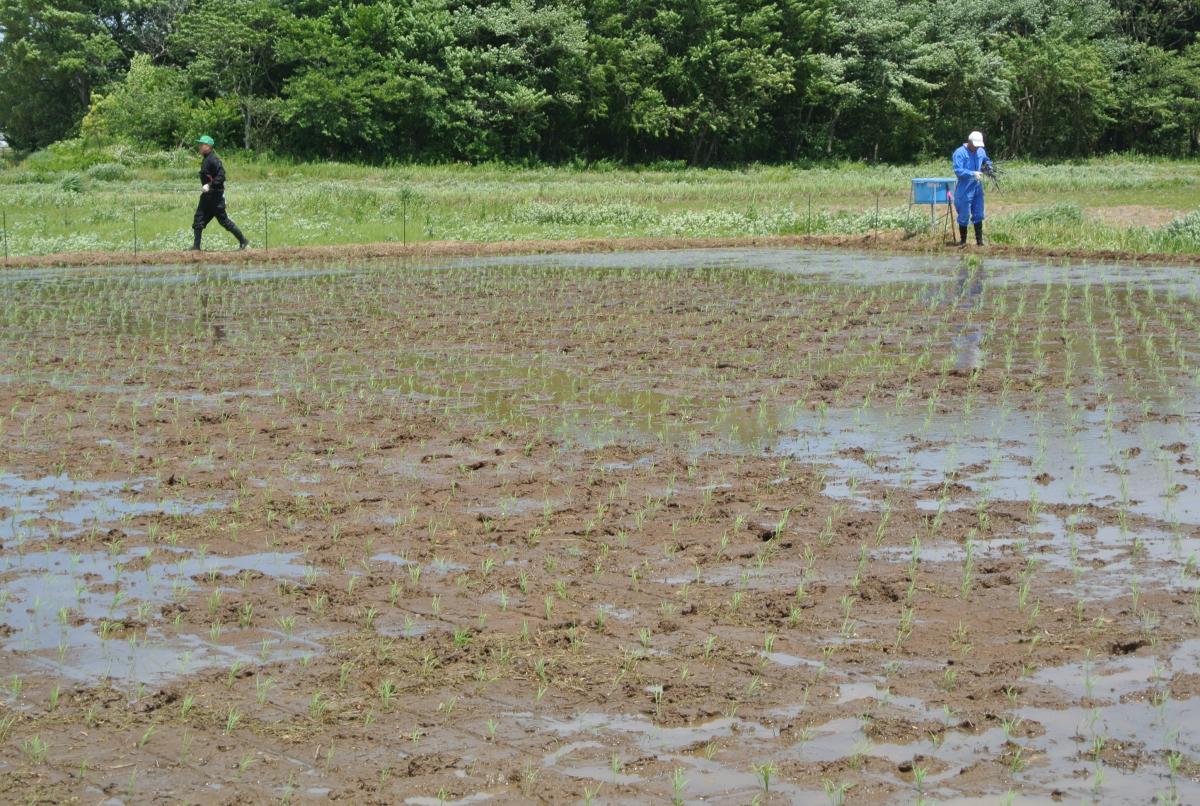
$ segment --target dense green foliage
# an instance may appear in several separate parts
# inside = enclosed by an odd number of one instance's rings
[[[161,147],[187,142],[203,129],[223,142],[295,156],[372,160],[681,161],[695,163],[843,158],[897,161],[948,153],[971,127],[986,131],[993,154],[1048,157],[1077,156],[1118,149],[1167,154],[1195,153],[1200,146],[1200,4],[1192,0],[655,0],[141,0],[118,6],[109,0],[0,0],[0,128],[16,148],[33,149],[72,135]]]

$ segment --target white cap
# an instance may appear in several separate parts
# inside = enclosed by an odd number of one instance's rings
[[[969,143],[977,147],[984,147],[984,142],[982,133],[978,131],[972,131],[967,138]]]

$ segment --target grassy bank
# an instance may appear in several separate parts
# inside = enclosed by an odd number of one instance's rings
[[[492,165],[370,167],[333,163],[290,164],[229,150],[223,153],[229,175],[228,209],[257,247],[268,241],[272,247],[450,240],[479,241],[629,237],[698,237],[858,233],[876,229],[918,231],[928,226],[928,208],[907,209],[908,189],[912,177],[946,175],[949,166],[942,162],[908,166],[752,167],[740,170],[661,168],[636,170],[611,167],[530,169]],[[0,168],[0,205],[7,220],[9,252],[15,256],[77,251],[129,251],[138,250],[177,250],[190,244],[190,222],[196,199],[197,156],[185,151],[142,154],[121,146],[86,150],[65,145]],[[1007,164],[1003,190],[989,192],[990,238],[1001,245],[1142,252],[1200,252],[1200,215],[1187,215],[1200,207],[1200,164],[1122,157],[1067,165]],[[206,238],[207,248],[233,248],[232,238],[213,224]]]

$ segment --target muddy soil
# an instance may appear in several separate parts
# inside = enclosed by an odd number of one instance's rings
[[[917,234],[912,236],[901,231],[883,230],[863,235],[801,235],[699,238],[614,238],[504,241],[481,243],[462,241],[432,241],[409,244],[383,243],[239,250],[140,252],[73,252],[34,256],[11,256],[5,264],[5,268],[120,266],[160,266],[191,265],[200,266],[281,264],[302,261],[339,261],[385,258],[423,259],[456,256],[479,257],[483,256],[621,252],[663,250],[768,247],[793,247],[826,249],[873,250],[903,254],[943,255],[957,253],[957,243],[946,241],[944,235]],[[987,244],[984,248],[970,247],[971,251],[986,256],[1045,260],[1132,261],[1142,263],[1190,266],[1200,263],[1200,255],[1183,253],[1154,253]],[[1118,219],[1128,211],[1117,213]]]
[[[853,282],[760,269],[656,267],[650,255],[628,255],[622,266],[342,263],[238,273],[203,270],[47,271],[8,275],[0,318],[0,626],[0,797],[7,801],[471,803],[844,802],[1196,802],[1200,795],[1200,654],[1196,551],[1200,550],[1197,283],[1184,273],[1168,286],[1025,264],[1017,275],[977,259],[925,264],[921,276]],[[875,256],[850,255],[870,276]]]

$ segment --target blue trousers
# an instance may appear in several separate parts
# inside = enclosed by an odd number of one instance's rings
[[[965,226],[972,222],[979,223],[983,222],[985,217],[984,204],[984,193],[982,183],[976,180],[966,181],[960,180],[956,186],[954,201],[957,212],[957,221],[960,226]]]

